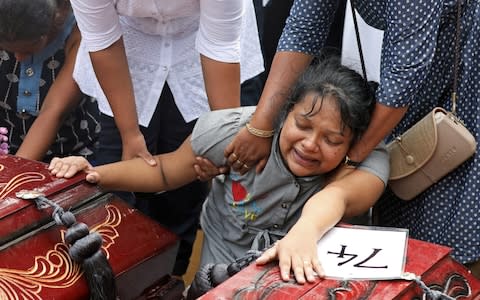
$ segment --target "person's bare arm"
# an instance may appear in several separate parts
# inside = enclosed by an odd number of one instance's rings
[[[367,210],[375,203],[382,193],[385,187],[383,181],[374,175],[362,170],[355,170],[347,175],[332,182],[308,200],[303,208],[301,216],[285,237],[279,241],[273,247],[269,249],[257,260],[257,264],[264,264],[278,257],[282,280],[290,280],[290,270],[293,270],[296,280],[300,283],[311,282],[315,280],[314,272],[321,276],[324,274],[317,256],[317,241],[330,229],[334,226],[344,217],[359,215]]]
[[[207,95],[211,111],[212,110],[239,107],[240,105],[240,67],[239,63],[227,63],[214,60],[203,55],[200,55],[201,59],[204,81]]]
[[[123,39],[121,38],[105,49],[89,53],[95,73],[104,93],[108,100],[113,112],[115,121],[121,136],[123,149],[122,155],[122,159],[128,159],[136,157],[140,157],[153,166],[155,161],[147,149],[145,141],[139,127],[132,82],[124,47]]]
[[[93,167],[83,157],[75,156],[64,158],[54,158],[49,165],[49,169],[54,176],[69,178],[81,171],[87,171],[86,179],[90,182],[98,184],[103,188],[107,190],[118,190],[136,192],[157,192],[174,189],[182,186],[195,180],[197,176],[193,166],[195,162],[195,155],[192,149],[189,136],[180,147],[176,151],[165,154],[157,155],[154,158],[157,162],[156,166],[149,166],[143,159],[139,158]]]
[[[255,112],[249,124],[255,128],[268,131],[273,129],[274,123],[280,110],[285,102],[292,87],[300,75],[308,66],[312,60],[312,56],[306,54],[295,52],[277,52],[274,57],[269,75]],[[257,165],[257,172],[262,171],[269,156],[272,138],[260,138],[253,135],[244,128],[239,131],[234,139],[225,150],[225,155],[227,158],[233,154],[241,161],[249,166]],[[245,168],[240,170],[235,170],[242,173],[246,172]],[[236,161],[233,158],[229,161]]]
[[[362,137],[350,150],[348,155],[351,160],[359,162],[363,161],[369,154],[393,129],[400,121],[407,111],[408,107],[396,108],[386,106],[377,102],[371,121],[367,130]]]
[[[79,103],[80,97],[80,91],[72,76],[76,55],[80,41],[80,33],[75,25],[66,43],[65,52],[66,57],[64,64],[50,88],[45,98],[38,116],[32,125],[16,154],[18,156],[34,160],[42,160],[54,140],[57,133],[69,112]]]
[[[300,76],[310,64],[313,58],[312,56],[303,53],[295,52],[277,52],[274,57],[270,71],[263,91],[255,112],[250,122],[253,127],[264,130],[272,130],[276,119],[293,86]]]

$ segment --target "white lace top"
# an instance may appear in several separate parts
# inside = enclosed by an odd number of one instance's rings
[[[199,53],[215,60],[226,62],[241,62],[241,81],[251,78],[263,71],[263,60],[260,47],[253,4],[251,0],[107,0],[72,0],[71,2],[82,36],[82,40],[75,65],[74,76],[83,92],[97,98],[100,110],[105,114],[113,116],[107,100],[102,91],[93,71],[88,52],[101,50],[106,48],[123,36],[135,93],[137,110],[140,125],[147,126],[153,114],[165,82],[169,84],[177,105],[184,118],[188,122],[196,118],[202,113],[209,110],[200,62]]]

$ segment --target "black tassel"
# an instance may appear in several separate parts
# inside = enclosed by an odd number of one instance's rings
[[[113,271],[105,255],[101,250],[102,239],[99,233],[89,233],[87,230],[87,235],[85,235],[85,226],[81,225],[84,223],[76,223],[67,230],[66,239],[71,245],[69,252],[72,260],[82,265],[82,268],[90,290],[90,300],[116,300],[116,286]]]
[[[114,274],[106,257],[102,251],[98,251],[90,257],[84,260],[82,267],[84,271],[85,277],[88,283],[90,290],[90,300],[116,300],[116,286],[114,278]]]
[[[35,200],[38,209],[42,209],[49,206],[53,207],[53,211],[52,216],[56,223],[67,227],[67,231],[65,235],[66,242],[70,245],[69,254],[74,262],[81,264],[90,292],[90,300],[117,300],[117,292],[114,273],[106,257],[101,249],[103,241],[100,234],[90,232],[87,225],[83,223],[77,223],[74,214],[69,211],[65,212],[59,205],[48,199],[42,196],[37,196]]]

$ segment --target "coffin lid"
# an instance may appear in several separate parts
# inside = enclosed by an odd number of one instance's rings
[[[51,175],[47,168],[49,166],[44,163],[25,159],[11,155],[0,155],[0,246],[13,240],[31,230],[39,227],[51,221],[51,209],[48,209],[48,213],[39,210],[36,206],[33,200],[24,200],[17,197],[16,193],[23,190],[34,190],[41,193],[51,200],[54,201],[66,209],[73,209],[89,201],[102,193],[99,188],[86,182],[84,173],[80,173],[71,179],[57,178]]]

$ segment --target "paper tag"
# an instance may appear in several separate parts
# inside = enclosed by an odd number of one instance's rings
[[[360,226],[354,226],[350,227],[333,227],[318,243],[318,251],[319,259],[327,277],[342,279],[359,279],[370,280],[393,279],[402,278],[404,272],[408,234],[408,230],[406,229]]]

